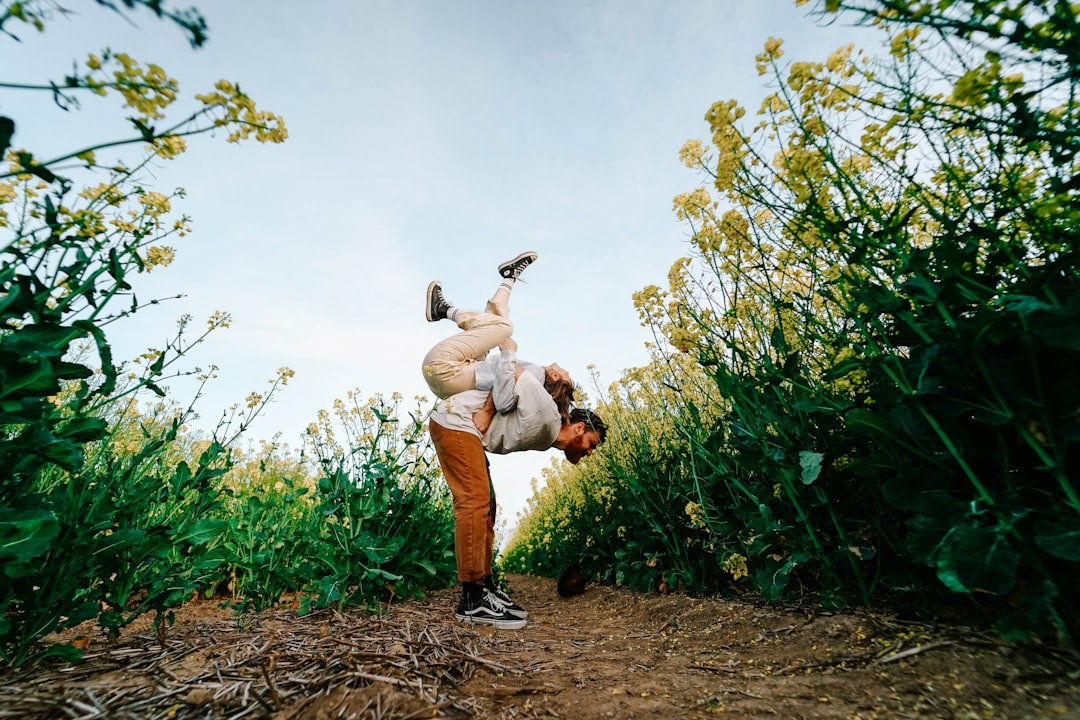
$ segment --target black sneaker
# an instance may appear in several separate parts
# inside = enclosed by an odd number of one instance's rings
[[[533,251],[527,251],[510,260],[499,265],[498,270],[500,276],[504,278],[517,280],[522,272],[538,258],[537,253]]]
[[[425,311],[425,316],[428,322],[433,322],[448,318],[447,312],[452,308],[446,300],[442,293],[441,283],[438,281],[433,281],[428,285],[426,296],[427,301]]]
[[[519,605],[500,587],[496,585],[491,587],[486,587],[487,593],[492,595],[504,605],[508,613],[522,619],[528,618],[528,611]]]
[[[463,622],[490,625],[499,629],[512,630],[524,629],[527,625],[527,620],[511,614],[500,600],[490,592],[485,592],[482,598],[474,603],[470,603],[464,597],[458,604],[455,615],[457,619]]]

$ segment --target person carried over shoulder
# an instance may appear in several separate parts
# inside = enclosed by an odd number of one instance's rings
[[[518,382],[525,374],[542,385],[555,403],[563,423],[569,422],[570,407],[573,400],[574,385],[567,371],[555,363],[544,366],[517,358],[517,344],[512,337],[513,326],[509,319],[508,304],[511,290],[523,271],[537,259],[537,253],[528,251],[500,265],[499,272],[503,279],[483,312],[455,307],[445,298],[440,281],[429,283],[426,296],[425,317],[430,322],[449,319],[457,324],[461,332],[436,344],[424,358],[422,370],[427,384],[436,397],[443,399],[471,390],[491,393],[491,401],[497,414],[506,414],[516,409],[519,398]],[[489,354],[496,347],[500,353]]]
[[[568,373],[558,365],[540,366],[517,359],[507,304],[511,289],[523,270],[536,260],[536,253],[528,252],[498,266],[502,282],[483,312],[454,308],[443,295],[440,282],[429,284],[424,315],[429,322],[451,318],[463,331],[436,344],[423,360],[423,374],[431,389],[440,399],[429,418],[428,429],[443,475],[453,497],[455,554],[462,595],[454,613],[458,620],[510,630],[526,627],[528,615],[493,579],[496,501],[486,453],[504,454],[518,451],[559,449],[574,464],[591,455],[607,434],[603,421],[589,409],[571,407],[574,387]],[[488,356],[494,348],[499,348],[498,356]]]

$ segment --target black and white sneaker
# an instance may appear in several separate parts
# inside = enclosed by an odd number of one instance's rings
[[[442,292],[441,283],[438,281],[432,281],[429,285],[426,292],[426,300],[425,317],[428,322],[434,322],[447,318],[451,306],[446,300]]]
[[[527,251],[510,260],[499,265],[498,270],[500,276],[504,278],[517,280],[523,271],[537,259],[537,253],[533,251]]]
[[[490,625],[499,629],[512,630],[524,629],[527,625],[527,620],[511,614],[506,607],[496,596],[489,592],[485,592],[480,600],[471,603],[464,598],[458,604],[455,615],[457,619],[463,622]]]
[[[528,611],[519,605],[499,586],[496,585],[491,587],[487,587],[486,591],[500,601],[505,607],[508,613],[522,619],[528,618]]]

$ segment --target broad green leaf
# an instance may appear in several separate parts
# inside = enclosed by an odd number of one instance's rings
[[[892,431],[886,419],[880,415],[871,411],[863,409],[853,409],[844,416],[848,427],[853,430],[888,436],[891,436]]]
[[[94,540],[94,554],[116,555],[137,545],[146,537],[146,530],[132,528],[123,528],[106,535],[96,536]]]
[[[23,357],[43,358],[60,357],[66,352],[71,342],[84,334],[81,330],[50,323],[39,323],[41,324],[28,325],[0,336],[0,349],[12,352]]]
[[[1052,556],[1071,561],[1080,561],[1080,522],[1074,520],[1068,523],[1064,522],[1042,521],[1038,522],[1035,527],[1035,541],[1039,548]]]
[[[397,582],[401,580],[403,576],[380,569],[371,569],[368,574],[373,578],[378,577],[391,582]]]
[[[941,291],[941,287],[923,276],[914,276],[901,283],[900,288],[910,297],[921,302],[931,303],[935,302],[940,295]]]
[[[1018,295],[1009,295],[1004,298],[1003,304],[1006,310],[1023,315],[1028,315],[1036,311],[1052,310],[1053,306],[1038,298],[1030,296]]]
[[[34,658],[35,662],[40,662],[47,658],[53,657],[58,658],[66,663],[74,663],[81,659],[83,654],[82,651],[69,643],[55,643],[48,646],[48,648]]]
[[[194,545],[202,545],[224,533],[227,529],[228,524],[225,520],[213,518],[206,518],[195,522],[174,534],[172,538],[174,542],[184,542]]]
[[[804,485],[811,485],[818,477],[822,469],[822,463],[824,456],[822,453],[804,450],[800,452],[801,479]]]
[[[429,575],[433,576],[437,574],[435,566],[431,563],[426,560],[420,559],[414,559],[413,562],[420,567]]]
[[[0,509],[0,560],[6,561],[12,559],[17,562],[27,562],[40,555],[48,549],[51,541],[59,531],[59,524],[53,512],[43,508],[33,508],[20,510]]]
[[[1047,627],[1051,627],[1055,624],[1054,619],[1056,615],[1053,604],[1060,594],[1058,587],[1053,581],[1046,579],[1041,582],[1033,582],[1026,584],[1019,598],[1019,604],[1016,610],[998,621],[994,626],[994,630],[1005,642],[1022,642],[1032,640],[1045,633]]]
[[[80,445],[67,440],[61,440],[44,446],[39,451],[42,457],[68,470],[77,470],[82,464],[84,460],[84,454]]]
[[[63,425],[57,432],[58,436],[76,442],[88,442],[100,438],[107,428],[107,423],[103,418],[89,417],[76,417]]]
[[[4,374],[0,383],[0,396],[8,396],[15,393],[36,395],[51,394],[58,392],[60,388],[55,374],[49,362],[39,359],[35,361],[26,360],[4,366]]]
[[[182,461],[178,463],[174,472],[173,482],[176,487],[184,487],[191,481],[192,473],[189,465],[186,462]]]
[[[59,379],[68,380],[84,379],[90,377],[94,374],[93,370],[81,364],[59,361],[54,361],[53,366],[54,372]]]
[[[784,589],[790,581],[790,576],[795,564],[789,560],[778,568],[764,568],[757,571],[755,577],[758,586],[764,598],[770,601],[778,601],[782,599]]]
[[[957,528],[943,545],[937,560],[938,576],[953,592],[967,592],[980,591],[1000,595],[1008,593],[1015,586],[1017,569],[1021,556],[995,528],[966,526]]]

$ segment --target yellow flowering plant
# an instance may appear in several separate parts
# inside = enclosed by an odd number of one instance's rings
[[[632,370],[598,396],[597,408],[609,426],[608,439],[589,460],[578,465],[558,461],[544,473],[544,485],[536,485],[508,543],[500,566],[512,571],[557,574],[571,562],[578,562],[586,572],[601,579],[644,590],[654,590],[662,583],[698,592],[710,590],[724,573],[722,563],[726,553],[742,547],[698,482],[700,447],[708,443],[714,426],[727,407],[701,368],[686,354],[665,355],[657,352],[649,365]]]
[[[305,433],[305,449],[317,468],[317,480],[312,498],[314,512],[309,544],[302,556],[308,558],[302,608],[359,605],[374,608],[397,597],[419,597],[425,589],[449,586],[455,579],[452,501],[427,438],[425,398],[416,398],[416,407],[405,413],[400,395],[363,397],[358,389],[335,401],[331,411],[323,410]]]
[[[65,79],[30,85],[0,81],[1,93],[47,92],[66,111],[101,95],[119,97],[132,128],[129,139],[87,143],[47,159],[14,144],[22,118],[0,116],[0,460],[0,535],[18,540],[0,545],[0,659],[15,666],[24,662],[38,637],[94,616],[112,633],[147,609],[161,613],[221,564],[207,551],[211,538],[224,526],[212,514],[218,500],[217,481],[232,458],[224,442],[235,439],[268,400],[271,393],[258,393],[204,449],[179,448],[180,418],[162,426],[141,422],[142,444],[127,431],[130,400],[145,390],[164,401],[170,376],[213,374],[179,369],[175,362],[202,336],[189,341],[184,318],[177,338],[126,365],[115,360],[105,330],[109,324],[140,310],[133,289],[139,275],[169,266],[189,226],[188,218],[175,212],[184,190],[163,191],[145,186],[146,168],[186,151],[193,136],[222,131],[230,141],[280,142],[288,136],[281,118],[261,110],[235,84],[223,82],[197,100],[197,109],[176,117],[179,83],[158,65],[141,63],[128,55],[108,51],[91,55]],[[0,33],[9,41],[23,28],[41,31],[63,9],[53,0],[0,0]],[[118,13],[148,11],[182,29],[195,46],[205,41],[205,24],[196,10],[174,10],[158,0],[131,0]],[[210,320],[209,330],[228,324],[226,315]],[[167,507],[188,508],[174,513],[153,510]],[[173,572],[172,590],[161,580]],[[274,381],[277,388],[288,378],[285,372]],[[195,456],[167,458],[174,451]],[[116,151],[124,159],[103,159]]]
[[[1004,2],[972,0],[943,5],[899,0],[819,3],[820,12],[857,12],[886,33],[889,58],[875,58],[846,45],[821,62],[782,61],[782,43],[770,38],[756,62],[774,91],[760,104],[757,124],[744,128],[746,113],[735,101],[715,103],[706,115],[713,146],[695,140],[684,146],[680,159],[706,174],[706,186],[675,198],[675,213],[692,227],[692,255],[673,265],[666,290],[651,287],[634,298],[644,321],[659,332],[673,352],[690,353],[707,369],[732,409],[715,456],[714,485],[743,488],[757,549],[745,555],[766,597],[779,597],[793,573],[830,605],[854,596],[867,603],[883,579],[890,586],[1005,593],[1028,571],[1042,583],[1000,627],[1018,637],[1037,628],[1067,639],[1076,631],[1077,615],[1046,604],[1073,585],[1080,498],[1067,464],[1073,369],[1076,275],[1077,112],[1072,98],[1079,78],[1067,70],[1076,21],[1038,3],[1021,12]],[[1015,477],[1049,491],[1017,505]],[[899,511],[910,513],[910,529],[889,519]],[[979,461],[993,447],[994,463]]]
[[[848,13],[881,30],[884,51],[880,58],[847,45],[815,61],[788,57],[780,40],[770,37],[754,61],[768,86],[760,105],[720,100],[706,111],[707,138],[684,144],[678,160],[703,173],[702,184],[674,198],[674,214],[690,228],[689,250],[671,268],[665,285],[650,285],[633,297],[643,323],[655,333],[658,362],[684,358],[711,382],[710,422],[694,425],[698,376],[679,369],[667,378],[655,398],[634,385],[609,399],[613,439],[595,457],[606,481],[616,480],[617,506],[640,512],[590,521],[588,467],[562,475],[537,496],[515,547],[523,567],[581,554],[597,576],[613,579],[630,567],[646,587],[657,578],[644,573],[665,567],[712,588],[750,586],[773,601],[811,591],[827,609],[887,594],[934,613],[959,593],[1010,639],[1042,638],[1069,645],[1080,628],[1080,615],[1066,600],[1080,592],[1080,489],[1076,482],[1076,407],[1080,406],[1080,236],[1080,111],[1077,107],[1076,8],[1068,3],[1012,3],[1005,0],[829,0],[813,4],[819,14]],[[572,503],[571,548],[551,549],[543,541],[559,542],[557,515],[580,490],[586,504]],[[718,560],[696,566],[698,548],[712,548]],[[596,549],[594,526],[611,541]]]

